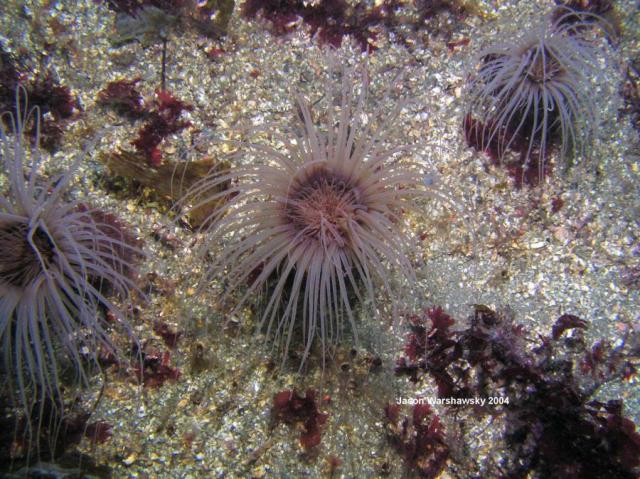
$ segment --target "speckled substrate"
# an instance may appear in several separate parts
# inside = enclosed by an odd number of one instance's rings
[[[45,41],[55,42],[60,53],[50,59],[52,67],[83,103],[84,112],[66,128],[63,145],[45,168],[55,171],[79,154],[86,154],[76,186],[98,205],[126,219],[144,240],[148,259],[141,267],[142,276],[152,271],[175,285],[174,295],[153,294],[134,322],[137,334],[162,350],[167,349],[151,331],[154,320],[164,321],[184,332],[171,356],[171,364],[182,371],[181,379],[143,390],[125,378],[111,377],[94,417],[113,425],[113,437],[102,445],[80,447],[98,462],[112,467],[114,477],[165,478],[230,477],[327,477],[331,456],[342,461],[333,477],[401,477],[404,463],[385,438],[383,406],[399,397],[435,396],[434,385],[426,381],[416,386],[393,373],[395,358],[401,353],[406,325],[361,318],[360,344],[355,357],[349,354],[351,343],[340,348],[335,363],[324,370],[312,359],[304,375],[275,366],[249,316],[236,318],[238,326],[223,328],[224,316],[216,283],[204,295],[196,295],[203,260],[193,255],[196,236],[170,222],[167,204],[143,189],[137,194],[105,191],[104,168],[97,158],[117,147],[128,148],[141,124],[122,119],[95,104],[97,93],[111,80],[140,78],[139,89],[148,100],[159,86],[161,45],[128,44],[114,49],[110,44],[115,15],[105,7],[89,0],[60,2],[51,7],[36,4],[0,6],[2,42],[11,50],[39,51]],[[634,2],[617,2],[624,34],[595,93],[601,105],[602,124],[591,152],[592,165],[579,164],[566,175],[554,174],[542,188],[514,190],[506,173],[466,146],[460,126],[464,113],[464,79],[474,53],[498,37],[519,31],[553,6],[553,1],[479,2],[484,15],[473,15],[455,25],[453,39],[470,38],[469,45],[449,49],[443,39],[407,29],[403,43],[381,31],[377,41],[378,49],[367,61],[372,81],[370,106],[381,99],[386,86],[402,73],[393,95],[411,98],[390,135],[389,142],[416,144],[417,153],[437,177],[439,189],[453,199],[461,213],[426,201],[424,217],[411,219],[417,233],[423,233],[414,258],[423,297],[407,298],[406,310],[440,305],[463,323],[475,304],[513,308],[517,321],[544,335],[561,313],[571,313],[589,321],[588,339],[618,339],[622,330],[638,320],[639,291],[625,287],[621,272],[640,263],[637,256],[640,176],[637,137],[627,117],[617,118],[620,62],[638,49],[638,25],[631,12]],[[212,41],[191,30],[170,35],[167,54],[167,89],[194,108],[184,116],[194,124],[162,145],[165,159],[221,158],[233,148],[221,140],[238,139],[248,126],[262,124],[285,125],[293,121],[292,90],[297,89],[312,101],[322,98],[326,55],[302,28],[287,37],[273,37],[263,23],[241,19],[237,7],[223,42]],[[270,413],[274,392],[293,387],[302,392],[311,386],[327,396],[320,408],[329,415],[320,446],[310,453],[303,451],[295,428],[271,423]],[[464,477],[475,457],[480,464],[501,432],[499,423],[487,427],[488,418],[468,427],[469,444],[452,453],[457,465],[441,477]],[[601,398],[625,397],[626,414],[639,423],[640,401],[636,383],[602,389]],[[159,225],[177,236],[175,250],[153,238]],[[347,41],[336,55],[352,63],[361,56],[359,48]],[[205,351],[208,367],[198,374],[192,371],[193,356],[199,347]],[[369,373],[367,359],[377,355],[384,361],[380,372]],[[560,195],[565,207],[551,215],[551,199]],[[445,410],[436,408],[447,429],[456,429]],[[214,46],[225,51],[211,59],[206,52]],[[90,405],[97,392],[86,392],[86,401]],[[50,18],[56,18],[58,34],[52,32]]]

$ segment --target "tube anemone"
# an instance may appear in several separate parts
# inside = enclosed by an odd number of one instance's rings
[[[440,195],[424,185],[422,167],[408,156],[409,146],[390,147],[392,124],[404,104],[400,101],[390,114],[382,115],[382,106],[370,116],[365,115],[368,79],[364,68],[330,67],[325,96],[329,105],[324,126],[316,126],[307,102],[297,93],[296,100],[297,124],[286,134],[268,132],[274,146],[256,142],[242,145],[242,154],[254,153],[259,163],[215,172],[194,186],[183,202],[194,208],[217,201],[219,205],[200,229],[205,234],[204,254],[215,258],[205,273],[204,285],[216,278],[224,280],[225,298],[240,290],[232,315],[263,291],[267,294],[259,314],[259,327],[279,348],[285,362],[294,335],[302,338],[301,368],[310,353],[315,339],[320,341],[323,362],[348,325],[357,343],[356,303],[375,316],[380,305],[378,294],[382,292],[393,304],[404,296],[393,284],[394,271],[413,282],[414,271],[407,254],[414,244],[407,232],[406,213],[417,210],[414,198]]]
[[[567,9],[566,13],[553,19],[548,15],[515,40],[491,46],[480,52],[476,63],[478,67],[468,86],[469,107],[465,124],[468,128],[472,119],[481,122],[482,126],[472,133],[479,136],[472,141],[483,149],[493,149],[501,162],[510,148],[519,151],[525,163],[523,171],[531,167],[530,161],[537,161],[536,169],[542,179],[549,150],[558,146],[558,158],[570,167],[572,157],[582,154],[592,138],[597,124],[597,111],[590,79],[597,76],[601,67],[598,62],[600,48],[592,41],[585,38],[586,32],[592,30],[594,20],[602,20],[595,15],[583,14]]]
[[[18,89],[16,114],[3,116],[0,128],[0,153],[7,184],[5,195],[0,198],[0,342],[2,346],[2,364],[9,381],[11,398],[24,410],[29,434],[35,433],[31,420],[42,416],[44,404],[62,406],[61,365],[70,366],[74,374],[73,385],[80,386],[89,383],[88,365],[98,366],[98,353],[120,355],[110,336],[105,320],[106,310],[120,321],[129,335],[133,336],[126,320],[128,315],[107,297],[107,292],[116,294],[126,303],[130,298],[130,291],[136,288],[131,278],[134,258],[141,255],[133,240],[110,215],[88,207],[79,200],[69,200],[65,195],[74,176],[78,161],[62,175],[51,179],[40,178],[38,171],[43,159],[37,145],[30,149],[22,142],[25,125],[38,120],[31,117]],[[12,125],[12,135],[5,131],[4,124]]]

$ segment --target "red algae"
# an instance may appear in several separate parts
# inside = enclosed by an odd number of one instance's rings
[[[272,414],[276,421],[281,421],[290,425],[301,424],[303,429],[300,435],[300,443],[304,449],[308,450],[320,444],[322,433],[322,427],[326,422],[328,415],[320,412],[316,400],[316,392],[312,389],[308,389],[305,396],[300,395],[294,390],[283,390],[275,395],[273,401]]]
[[[410,417],[400,415],[401,407],[397,404],[390,404],[385,407],[385,416],[387,420],[387,435],[388,439],[396,451],[402,455],[408,468],[416,472],[421,478],[433,479],[437,478],[445,468],[449,455],[449,448],[446,443],[444,429],[438,417],[429,405],[421,402],[421,398],[417,398]]]
[[[166,346],[172,349],[176,347],[179,339],[182,335],[182,331],[179,331],[165,322],[159,320],[154,322],[153,327],[153,331],[162,338],[163,341]]]
[[[409,23],[415,31],[427,27],[432,35],[442,34],[450,39],[452,33],[449,22],[432,22],[439,14],[448,13],[454,22],[463,18],[472,12],[473,8],[468,7],[465,3],[457,0],[425,0],[413,2],[411,6],[416,13],[415,20],[410,20],[408,16],[396,14],[398,10],[407,6],[407,3],[394,0],[383,0],[370,7],[363,2],[350,3],[343,0],[324,0],[316,2],[307,2],[300,0],[270,0],[266,1],[256,0],[249,0],[243,3],[242,15],[246,18],[252,19],[259,16],[270,22],[272,32],[276,35],[286,35],[304,24],[321,45],[329,45],[336,48],[340,47],[345,37],[350,37],[359,45],[362,51],[372,52],[377,49],[377,37],[382,30],[393,31],[400,38],[404,38],[397,27]]]
[[[568,314],[564,314],[558,318],[552,329],[552,338],[557,339],[566,331],[570,329],[578,328],[582,329],[586,329],[588,324],[587,322],[574,315]]]
[[[54,151],[59,145],[62,139],[66,122],[70,120],[79,108],[78,103],[68,86],[61,85],[51,70],[43,68],[43,73],[36,75],[6,50],[0,42],[0,113],[11,112],[15,119],[16,92],[19,87],[24,88],[28,102],[29,108],[38,107],[39,114],[37,118],[32,118],[30,124],[25,125],[24,132],[33,141],[39,140],[41,147],[49,151]],[[4,122],[9,120],[9,116],[2,116]]]
[[[191,125],[190,121],[180,120],[183,111],[191,111],[192,107],[175,98],[170,92],[159,90],[156,93],[155,104],[155,108],[149,112],[145,123],[138,133],[138,138],[132,142],[138,152],[146,158],[149,165],[157,167],[162,163],[162,154],[159,147],[163,140],[172,134],[177,133]]]
[[[604,403],[592,400],[594,393],[604,384],[617,380],[628,380],[637,374],[638,335],[631,330],[613,347],[609,341],[598,341],[591,348],[587,347],[579,331],[588,327],[588,322],[574,315],[564,314],[557,319],[550,337],[539,337],[538,346],[529,351],[527,344],[531,342],[523,325],[515,325],[509,312],[496,312],[483,305],[476,305],[468,329],[453,331],[452,319],[437,307],[410,318],[411,330],[408,335],[404,355],[398,359],[395,373],[408,376],[413,381],[423,381],[428,376],[437,384],[439,398],[481,398],[496,397],[504,399],[489,406],[474,404],[473,416],[501,416],[505,424],[503,439],[508,448],[508,455],[500,464],[494,464],[490,458],[484,467],[502,477],[524,478],[535,472],[537,477],[598,478],[602,477],[635,478],[634,468],[640,463],[640,437],[633,423],[622,415],[623,405],[621,399]],[[386,408],[387,419],[402,438],[410,425],[429,414],[429,410],[415,410],[413,420],[400,420],[399,405],[391,405]],[[407,451],[403,441],[399,442],[406,454],[413,453],[411,447]],[[455,408],[468,407],[463,403],[455,402]],[[564,334],[573,329],[573,335]]]
[[[133,369],[135,376],[142,379],[144,387],[159,388],[168,380],[177,381],[181,375],[180,369],[170,366],[171,355],[169,351],[160,352],[159,350],[149,347],[145,345],[140,352],[141,356],[141,361],[134,365]],[[134,351],[136,354],[137,346]]]
[[[109,82],[105,88],[99,92],[97,99],[99,104],[111,108],[119,114],[123,116],[135,119],[143,117],[147,112],[142,96],[135,88],[137,84],[142,79],[136,78],[132,80],[119,79],[115,81]]]
[[[309,27],[311,36],[316,36],[320,44],[336,47],[340,46],[344,37],[349,36],[355,40],[363,51],[370,51],[375,49],[376,30],[391,17],[396,3],[387,1],[381,5],[369,8],[359,2],[353,7],[343,0],[326,0],[311,4],[300,0],[274,1],[264,1],[248,0],[243,7],[243,15],[247,18],[255,18],[259,14],[265,19],[271,22],[273,32],[278,35],[283,35],[293,31],[300,20]]]

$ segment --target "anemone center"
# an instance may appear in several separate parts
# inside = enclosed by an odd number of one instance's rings
[[[302,177],[294,180],[286,201],[285,210],[285,218],[288,223],[292,224],[299,233],[308,238],[314,239],[326,245],[332,244],[341,247],[347,243],[350,236],[350,230],[357,221],[356,211],[362,207],[359,203],[359,188],[341,174],[329,171],[325,166],[309,172],[305,172]]]
[[[526,72],[526,77],[532,82],[538,84],[544,84],[558,76],[562,69],[558,60],[547,48],[540,48],[537,46],[528,49],[527,56],[531,61]]]
[[[0,226],[0,283],[16,287],[23,288],[36,279],[43,269],[43,261],[45,267],[52,262],[54,255],[54,246],[46,232],[39,227],[33,232],[31,244],[29,240],[29,228],[27,224],[16,222]]]

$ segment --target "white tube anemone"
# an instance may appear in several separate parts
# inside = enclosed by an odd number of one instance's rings
[[[114,218],[100,211],[89,208],[79,200],[68,200],[65,196],[81,158],[63,175],[49,179],[40,178],[38,170],[43,160],[37,144],[31,149],[24,142],[25,125],[32,121],[38,122],[38,112],[29,112],[24,91],[18,89],[16,114],[5,114],[0,125],[0,147],[1,163],[7,179],[7,190],[0,200],[0,342],[2,349],[2,363],[9,380],[12,397],[25,412],[29,434],[37,433],[30,419],[42,417],[44,403],[61,406],[61,363],[70,364],[74,373],[73,385],[86,385],[89,381],[88,365],[98,366],[98,353],[103,352],[121,356],[111,339],[105,319],[105,311],[110,311],[133,338],[125,312],[107,297],[107,293],[116,293],[126,305],[131,298],[129,293],[137,288],[131,278],[135,260],[143,255],[132,238]],[[4,124],[10,124],[12,133],[5,131]]]
[[[392,147],[392,124],[404,105],[400,102],[389,112],[382,114],[383,106],[371,115],[365,115],[368,79],[364,68],[335,67],[331,65],[325,95],[328,105],[324,126],[316,126],[307,102],[298,93],[296,107],[299,124],[284,135],[269,131],[273,146],[256,142],[241,144],[242,155],[252,152],[260,164],[217,171],[193,187],[181,204],[197,208],[219,200],[220,204],[201,227],[205,240],[202,257],[214,256],[213,263],[207,268],[203,285],[215,278],[224,280],[225,298],[238,291],[242,293],[234,308],[234,314],[261,292],[268,294],[260,314],[259,328],[278,346],[285,362],[294,335],[302,337],[301,367],[308,358],[316,338],[320,343],[323,365],[347,325],[357,341],[355,301],[373,316],[379,315],[380,293],[393,305],[406,297],[393,282],[394,273],[414,283],[414,270],[408,256],[415,244],[408,232],[406,213],[418,210],[415,198],[441,196],[425,186],[423,166],[410,158],[408,146]]]
[[[511,41],[493,45],[481,51],[476,62],[477,68],[470,81],[467,91],[469,117],[482,123],[476,142],[484,149],[493,144],[501,161],[511,147],[521,150],[527,161],[538,161],[537,169],[542,178],[549,149],[558,147],[558,158],[569,167],[573,158],[583,154],[591,141],[598,123],[597,109],[590,80],[598,76],[601,68],[599,60],[603,51],[596,42],[585,38],[585,32],[593,30],[594,20],[605,22],[595,15],[578,13],[568,10],[556,19],[546,16],[519,37]]]

